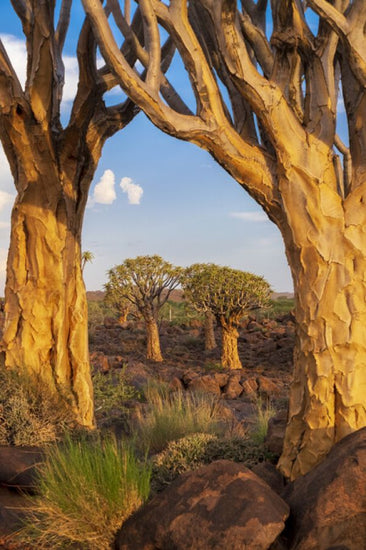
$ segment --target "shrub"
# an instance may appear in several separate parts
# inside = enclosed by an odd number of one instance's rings
[[[231,460],[237,462],[243,462],[249,468],[271,457],[270,453],[266,452],[264,448],[255,444],[252,440],[242,437],[236,437],[222,438],[214,434],[200,433],[188,435],[176,441],[170,442],[164,450],[153,458],[152,483],[154,491],[160,491],[177,477],[184,472],[196,469],[205,464],[211,463],[216,460],[225,459]]]
[[[126,411],[126,403],[131,400],[140,398],[140,393],[131,385],[127,383],[125,373],[125,367],[112,372],[104,373],[97,372],[93,377],[94,398],[95,406],[95,411],[99,410],[106,414],[110,414],[115,409],[122,411]]]
[[[0,368],[0,382],[1,386],[0,401],[0,443],[7,445],[17,445],[21,446],[32,445],[40,445],[57,440],[68,429],[74,427],[75,421],[71,408],[68,403],[67,397],[50,392],[49,386],[39,379],[24,372],[20,373],[5,369],[3,364]]]
[[[147,395],[148,401],[147,411],[143,416],[142,412],[137,418],[137,429],[139,442],[152,452],[159,452],[166,446],[169,441],[176,440],[188,434],[201,432],[210,433],[222,433],[226,428],[223,408],[218,398],[209,394],[184,392],[179,391],[166,395],[167,389],[150,390]]]
[[[130,445],[117,445],[115,438],[93,441],[85,439],[74,441],[69,438],[62,445],[54,446],[47,450],[46,459],[39,472],[39,494],[33,504],[26,524],[20,535],[23,541],[37,541],[37,548],[47,548],[74,547],[92,550],[106,550],[110,548],[117,530],[121,525],[149,497],[151,468],[146,461],[140,462],[136,459],[133,449]]]

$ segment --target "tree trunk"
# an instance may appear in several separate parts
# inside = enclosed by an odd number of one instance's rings
[[[34,181],[15,182],[20,190],[12,212],[10,245],[8,258],[5,297],[5,322],[3,340],[6,367],[19,370],[24,369],[31,374],[37,375],[49,385],[50,389],[65,397],[71,405],[80,424],[91,428],[94,424],[93,396],[88,352],[87,313],[86,293],[81,271],[80,233],[86,198],[74,197],[71,193],[64,174],[59,175],[54,163],[47,165],[45,161],[41,172],[38,164],[38,174]]]
[[[145,316],[145,321],[147,337],[147,359],[157,362],[162,362],[163,358],[161,353],[159,331],[157,322],[153,316]]]
[[[294,377],[290,393],[289,420],[286,432],[283,452],[278,466],[284,474],[292,479],[307,472],[324,458],[334,444],[349,433],[366,426],[366,245],[363,232],[366,221],[366,213],[361,210],[359,197],[351,197],[342,203],[329,193],[323,207],[327,216],[317,218],[313,216],[311,230],[306,223],[292,224],[296,235],[286,242],[287,257],[293,273],[296,303],[295,308],[297,327],[294,357]],[[347,224],[348,213],[354,211],[358,209],[360,220],[358,225]]]
[[[205,349],[206,351],[210,351],[217,348],[217,346],[214,329],[214,322],[215,318],[213,314],[209,311],[205,312],[204,330],[205,336]]]
[[[222,346],[221,361],[222,365],[226,368],[233,369],[241,369],[242,365],[238,353],[237,340],[239,335],[238,331],[235,326],[230,325],[226,324],[222,326]]]

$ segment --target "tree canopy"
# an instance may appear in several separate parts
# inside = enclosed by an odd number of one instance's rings
[[[185,270],[182,280],[182,284],[186,298],[200,311],[211,311],[221,325],[238,325],[243,316],[248,315],[251,311],[266,307],[269,303],[271,290],[267,281],[262,277],[246,272],[228,267],[207,263],[209,264],[194,264]]]

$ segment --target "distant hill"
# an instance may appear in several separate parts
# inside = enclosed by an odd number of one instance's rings
[[[102,291],[98,290],[99,291],[88,291],[86,292],[87,298],[87,300],[92,301],[103,301],[105,293],[106,292]]]

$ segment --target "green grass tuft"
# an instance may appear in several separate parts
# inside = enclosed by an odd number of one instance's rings
[[[136,428],[140,444],[152,452],[160,452],[170,441],[179,439],[189,434],[201,432],[219,434],[228,429],[222,405],[217,397],[209,394],[185,392],[179,391],[167,394],[167,388],[150,388],[147,394],[148,405],[147,410],[137,416],[137,424]]]
[[[139,462],[130,444],[119,445],[113,437],[102,440],[92,440],[84,439],[77,441],[67,438],[63,444],[48,449],[45,463],[40,467],[39,478],[39,494],[32,506],[32,512],[21,534],[22,540],[29,542],[36,541],[38,548],[53,548],[76,547],[91,550],[106,550],[110,548],[116,532],[122,524],[149,497],[151,468],[146,461]]]

